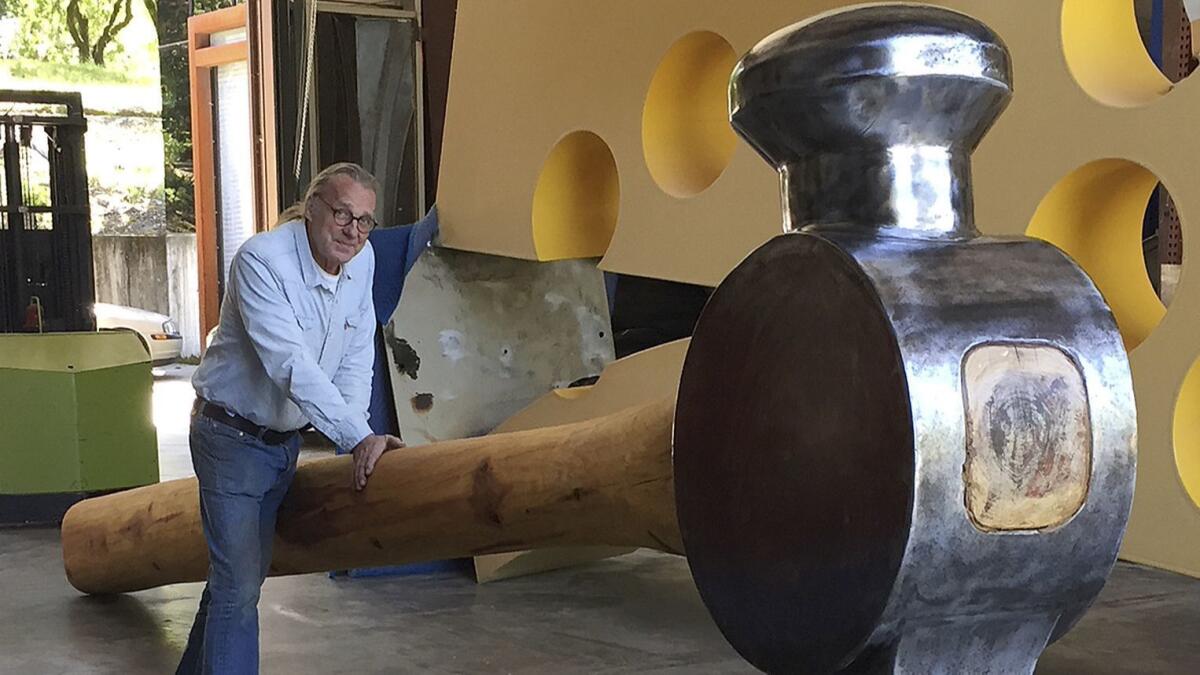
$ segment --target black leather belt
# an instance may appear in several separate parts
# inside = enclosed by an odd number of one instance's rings
[[[218,405],[197,396],[191,413],[199,414],[243,432],[270,445],[282,445],[290,440],[299,430],[285,431],[277,431],[267,427],[259,425]]]

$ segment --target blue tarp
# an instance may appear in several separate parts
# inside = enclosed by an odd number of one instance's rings
[[[375,229],[369,238],[375,254],[376,264],[373,282],[373,301],[379,326],[376,332],[376,348],[369,410],[370,416],[369,423],[374,433],[399,435],[388,371],[382,330],[396,309],[403,289],[405,278],[423,252],[437,235],[438,224],[435,206],[422,220],[410,225]],[[451,560],[404,566],[391,566],[330,572],[331,578],[343,574],[353,577],[423,574],[450,571],[467,573],[468,561]]]
[[[373,299],[377,318],[381,328],[389,321],[398,304],[403,288],[405,277],[415,264],[420,255],[431,243],[439,230],[435,205],[424,218],[414,224],[374,230],[369,237],[376,259],[375,273],[373,283]],[[388,433],[398,435],[398,428],[386,360],[387,354],[384,344],[382,330],[376,330],[376,350],[369,411],[370,415],[369,424],[376,434]]]

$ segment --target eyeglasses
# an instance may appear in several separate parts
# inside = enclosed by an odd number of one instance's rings
[[[354,216],[351,211],[333,206],[323,197],[318,193],[314,195],[331,210],[333,216],[334,222],[338,225],[343,227],[353,222],[360,233],[365,234],[369,234],[375,227],[377,223],[370,214],[365,214],[361,216]]]

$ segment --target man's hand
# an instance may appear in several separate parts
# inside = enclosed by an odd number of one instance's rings
[[[356,490],[361,490],[366,486],[368,478],[372,473],[379,458],[385,451],[405,447],[400,438],[390,435],[371,435],[364,438],[358,445],[353,448],[353,484]]]

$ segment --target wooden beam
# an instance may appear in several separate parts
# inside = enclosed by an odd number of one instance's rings
[[[247,42],[241,41],[213,47],[204,47],[196,49],[193,53],[191,63],[193,68],[209,68],[236,62],[249,60],[249,51]]]
[[[197,24],[189,20],[189,72],[193,167],[194,213],[198,263],[200,336],[202,350],[206,349],[205,339],[208,333],[219,321],[219,272],[216,247],[215,164],[213,144],[212,89],[209,68],[195,66],[195,55],[201,42],[207,45],[207,35],[198,34],[195,30]]]
[[[597,544],[653,548],[680,554],[684,548],[676,519],[671,456],[671,436],[674,396],[593,420],[502,435],[451,441],[389,452],[380,458],[366,488],[360,492],[351,487],[352,457],[344,456],[302,462],[280,510],[270,574],[279,575],[426,561],[540,547]],[[204,579],[207,569],[206,548],[201,526],[195,478],[162,483],[79,502],[65,516],[61,530],[64,564],[69,583],[85,593],[118,593]]]
[[[190,17],[188,23],[189,81],[190,79],[195,218],[199,279],[199,301],[202,350],[206,348],[205,340],[208,333],[219,321],[220,292],[219,279],[220,271],[217,253],[216,191],[215,187],[216,177],[213,122],[211,68],[249,59],[249,49],[246,41],[211,47],[211,34],[247,27],[247,5],[239,5]]]
[[[193,34],[205,36],[206,40],[201,46],[207,46],[207,36],[223,31],[246,27],[247,23],[247,8],[245,4],[239,4],[231,7],[193,16],[188,19],[188,25],[189,35]]]

